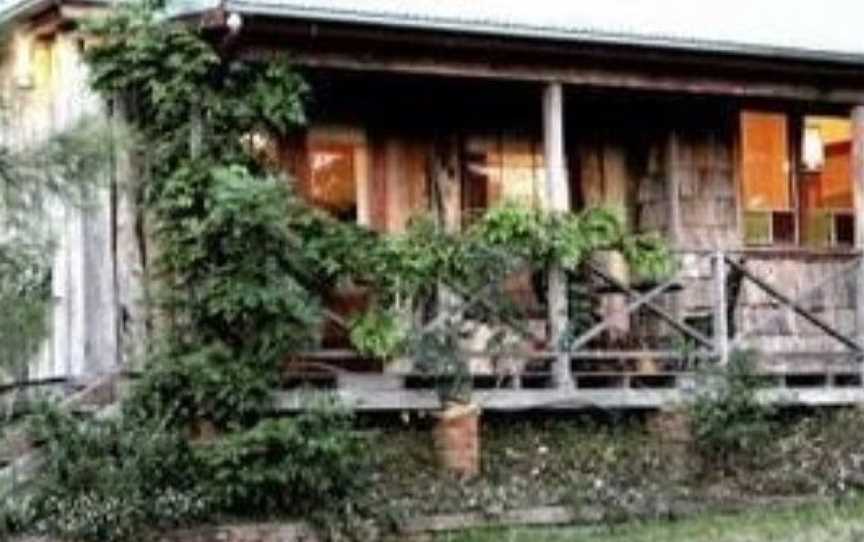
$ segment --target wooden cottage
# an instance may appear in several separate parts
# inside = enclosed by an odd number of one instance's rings
[[[864,338],[864,52],[859,30],[864,8],[843,3],[729,2],[708,6],[693,2],[566,3],[544,0],[519,6],[486,2],[364,0],[225,0],[172,5],[172,15],[202,29],[224,54],[252,58],[289,52],[315,89],[306,133],[277,145],[279,163],[295,177],[301,194],[336,217],[386,233],[402,232],[411,218],[437,208],[450,228],[464,227],[478,211],[507,200],[562,211],[601,205],[616,209],[632,232],[661,232],[680,257],[680,271],[666,282],[645,285],[631,279],[623,261],[614,255],[592,264],[587,276],[595,319],[565,352],[553,347],[563,327],[561,283],[541,297],[522,276],[510,288],[528,308],[526,322],[535,339],[523,358],[501,375],[490,360],[473,364],[479,400],[489,409],[564,408],[652,408],[685,395],[697,365],[725,364],[735,350],[754,349],[775,400],[808,404],[842,404],[864,400],[860,367]],[[122,160],[112,180],[114,188],[100,209],[62,210],[56,223],[63,235],[55,266],[55,337],[33,377],[78,377],[121,368],[140,339],[143,327],[137,301],[144,264],[133,207],[124,189]],[[14,31],[1,68],[3,88],[15,105],[4,137],[39,137],[96,107],[86,91],[80,53],[86,43],[75,22],[102,4],[79,1],[4,0],[0,15]],[[288,382],[334,386],[355,407],[377,410],[431,407],[436,401],[426,379],[406,360],[389,365],[361,358],[334,329],[320,351],[305,353]],[[331,307],[336,316],[348,316],[358,301],[346,294]],[[297,407],[299,395],[285,391],[284,407]]]

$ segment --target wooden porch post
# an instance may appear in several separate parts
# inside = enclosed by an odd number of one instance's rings
[[[681,176],[679,165],[679,145],[678,134],[674,128],[669,132],[666,153],[666,192],[668,209],[667,224],[667,235],[672,248],[677,250],[681,248],[682,234],[682,228],[680,198]],[[680,321],[685,313],[679,293],[675,293],[670,296],[672,313],[676,320]]]
[[[727,274],[727,267],[725,259],[725,253],[721,250],[717,250],[713,256],[714,287],[715,297],[714,302],[713,331],[715,346],[715,351],[717,355],[719,364],[726,365],[729,359],[729,344],[727,314],[727,294],[726,290]]]
[[[544,151],[546,168],[546,196],[547,210],[554,212],[568,212],[570,208],[570,199],[564,147],[564,116],[563,89],[561,83],[549,83],[544,90],[543,104]],[[562,268],[554,264],[548,271],[548,310],[550,350],[561,351],[561,340],[568,326],[567,278]],[[572,386],[572,377],[570,370],[569,356],[563,353],[557,357],[554,371],[557,388]]]
[[[681,176],[679,168],[679,149],[678,134],[673,130],[669,135],[669,139],[667,143],[666,155],[667,182],[666,187],[668,202],[668,222],[667,227],[668,237],[674,249],[680,248],[682,233],[681,213],[680,204],[680,194]]]
[[[855,246],[859,252],[864,251],[864,105],[860,105],[853,108],[851,117],[852,129],[852,174],[855,216]],[[860,346],[864,344],[864,256],[859,255],[859,264],[856,276],[856,294],[855,301],[856,331],[855,335]]]

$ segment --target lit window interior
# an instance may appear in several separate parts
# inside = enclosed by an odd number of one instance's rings
[[[323,144],[317,143],[311,145],[309,151],[310,182],[308,188],[308,195],[312,203],[326,210],[338,218],[344,220],[356,220],[357,214],[357,182],[354,145],[345,144]]]
[[[821,117],[811,116],[804,119],[802,150],[802,175],[800,189],[802,220],[802,239],[806,244],[820,245],[853,244],[854,237],[853,193],[851,175],[851,124],[849,120],[837,117]]]

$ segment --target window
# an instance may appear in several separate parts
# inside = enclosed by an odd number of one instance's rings
[[[751,244],[790,243],[795,241],[795,223],[789,163],[790,159],[787,117],[781,113],[748,112],[741,113],[742,192],[744,215],[744,231],[746,241]]]
[[[468,137],[465,144],[465,170],[462,203],[466,215],[502,202],[516,202],[530,206],[543,206],[545,199],[545,167],[542,145],[539,139],[530,135],[506,134],[497,133],[492,135]]]
[[[301,145],[306,148],[302,154],[304,161],[300,170],[300,192],[312,204],[328,212],[338,219],[366,224],[368,212],[365,205],[368,173],[368,153],[363,130],[347,127],[331,127],[312,128]],[[287,169],[297,169],[296,165]]]
[[[850,245],[854,243],[854,209],[851,173],[851,123],[845,119],[825,117],[806,117],[804,122],[801,190],[802,241],[811,245]]]
[[[326,210],[340,219],[354,221],[357,217],[357,172],[354,156],[355,150],[353,146],[345,144],[319,144],[310,145],[309,154],[309,163],[310,175],[308,196],[313,204]]]
[[[53,84],[55,67],[54,64],[54,41],[53,37],[39,37],[33,42],[32,57],[32,82],[35,89],[40,92],[50,92]]]
[[[785,113],[745,111],[740,116],[741,136],[741,189],[745,242],[752,245],[789,244],[800,242],[809,246],[827,246],[850,245],[854,242],[854,220],[851,173],[851,123],[845,118],[809,116],[794,119]]]

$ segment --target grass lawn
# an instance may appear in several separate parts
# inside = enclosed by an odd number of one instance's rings
[[[839,505],[814,505],[778,510],[755,510],[746,514],[732,515],[708,515],[675,522],[667,521],[656,521],[607,527],[585,527],[550,529],[520,529],[480,531],[440,536],[439,542],[645,542],[768,542],[864,542],[864,499]]]

